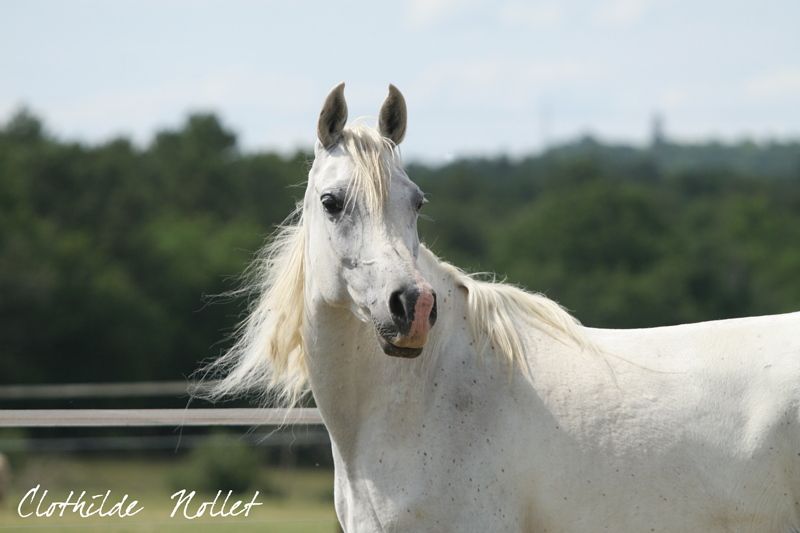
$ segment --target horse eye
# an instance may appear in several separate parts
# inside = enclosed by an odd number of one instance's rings
[[[326,194],[321,198],[322,204],[324,208],[328,213],[332,214],[336,214],[342,211],[342,206],[340,202],[330,194]]]
[[[420,211],[427,202],[423,197],[418,203],[416,206],[416,210],[419,211]]]

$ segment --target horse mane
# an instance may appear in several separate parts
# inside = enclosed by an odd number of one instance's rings
[[[304,222],[302,201],[278,229],[245,272],[243,286],[227,296],[248,296],[251,300],[246,319],[239,324],[231,336],[235,342],[224,355],[197,371],[204,378],[221,378],[199,395],[213,401],[226,397],[240,397],[256,391],[264,404],[295,405],[309,389],[304,335],[305,307],[304,289],[306,228]],[[429,259],[467,291],[468,320],[479,350],[488,342],[508,359],[510,371],[515,365],[527,374],[524,345],[518,333],[521,325],[525,324],[542,329],[543,324],[551,335],[570,340],[585,349],[592,346],[579,327],[579,323],[557,303],[539,294],[533,294],[508,284],[478,280],[454,266],[440,260],[424,246],[420,246],[420,254],[427,254]],[[389,181],[395,168],[400,167],[400,159],[392,142],[373,129],[357,122],[344,129],[341,147],[352,157],[354,168],[350,190],[359,195],[372,213],[381,213],[388,199]]]
[[[558,303],[541,294],[529,292],[513,285],[494,280],[487,281],[476,279],[482,274],[468,274],[454,265],[441,260],[425,247],[420,245],[420,254],[427,254],[434,264],[467,292],[467,318],[479,355],[487,345],[498,348],[498,357],[505,356],[510,372],[517,366],[526,376],[529,372],[524,344],[518,332],[525,326],[534,327],[562,341],[570,342],[582,349],[594,353],[599,353],[599,349],[582,331],[580,322]]]
[[[221,378],[200,395],[213,401],[226,397],[239,397],[256,391],[264,404],[295,405],[308,388],[305,344],[303,336],[304,313],[305,247],[306,235],[302,212],[302,203],[298,203],[295,210],[258,254],[244,274],[242,288],[232,292],[229,296],[246,296],[251,299],[246,319],[239,324],[231,336],[235,341],[232,347],[223,355],[199,371],[203,377]]]

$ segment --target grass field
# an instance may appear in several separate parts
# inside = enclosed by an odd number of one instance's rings
[[[246,516],[210,517],[210,504],[201,516],[190,520],[182,515],[184,508],[190,517],[198,513],[202,502],[213,501],[216,492],[197,493],[189,505],[183,506],[171,517],[177,501],[170,498],[179,488],[185,488],[187,494],[194,489],[190,486],[181,487],[180,477],[196,466],[186,458],[95,458],[66,455],[29,455],[14,468],[11,492],[0,505],[0,531],[45,531],[49,533],[88,531],[120,533],[212,531],[225,533],[240,532],[334,533],[340,531],[333,506],[333,471],[328,469],[270,469],[256,465],[260,482],[250,490],[231,494],[226,513],[237,499],[249,504],[259,486],[265,489],[255,499],[263,505],[253,507]],[[70,491],[74,491],[72,502],[85,490],[84,500],[91,504],[94,495],[104,495],[110,490],[104,513],[128,494],[122,514],[133,499],[140,503],[130,510],[143,509],[133,516],[81,517],[68,506],[61,517],[58,509],[51,517],[36,517],[36,506],[46,488],[47,492],[40,509],[42,513],[51,503],[66,501]],[[38,484],[40,488],[33,505],[27,499],[21,513],[34,515],[25,518],[19,517],[18,506],[27,492]],[[226,488],[214,510],[219,513],[221,503],[227,493]]]

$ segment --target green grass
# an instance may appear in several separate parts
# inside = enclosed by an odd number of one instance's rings
[[[232,494],[226,511],[235,500],[251,501],[259,485],[278,489],[269,494],[259,494],[256,501],[262,505],[253,507],[247,516],[211,518],[207,509],[203,516],[190,520],[182,516],[183,506],[170,518],[177,501],[169,498],[178,489],[182,473],[197,467],[189,458],[163,459],[129,458],[90,458],[49,454],[28,456],[13,472],[11,492],[0,506],[0,531],[44,531],[51,533],[86,531],[121,533],[210,531],[227,533],[240,532],[334,533],[339,531],[332,500],[333,472],[327,469],[301,469],[289,470],[271,469],[253,464],[259,471],[259,481],[252,490]],[[133,500],[138,500],[142,511],[131,517],[81,517],[68,508],[60,518],[57,513],[50,517],[19,517],[17,506],[28,491],[39,484],[40,488],[36,499],[37,503],[44,489],[48,491],[42,511],[48,503],[66,500],[70,491],[75,491],[72,501],[84,490],[87,502],[94,495],[112,490],[104,510],[128,495],[125,507]],[[197,513],[201,502],[214,500],[215,492],[197,493],[188,507],[190,516]],[[27,505],[23,512],[35,511],[35,506]],[[187,493],[195,489],[186,485]]]

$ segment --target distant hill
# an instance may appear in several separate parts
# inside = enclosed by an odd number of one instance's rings
[[[564,159],[580,157],[596,158],[603,163],[625,167],[633,167],[650,164],[658,175],[667,177],[689,172],[704,171],[724,171],[755,177],[787,179],[792,178],[800,179],[800,141],[757,143],[750,141],[744,141],[734,144],[725,144],[718,142],[710,142],[698,144],[682,144],[666,141],[655,142],[650,146],[641,148],[619,145],[602,144],[591,137],[587,136],[575,142],[563,145],[550,150],[543,156]]]

